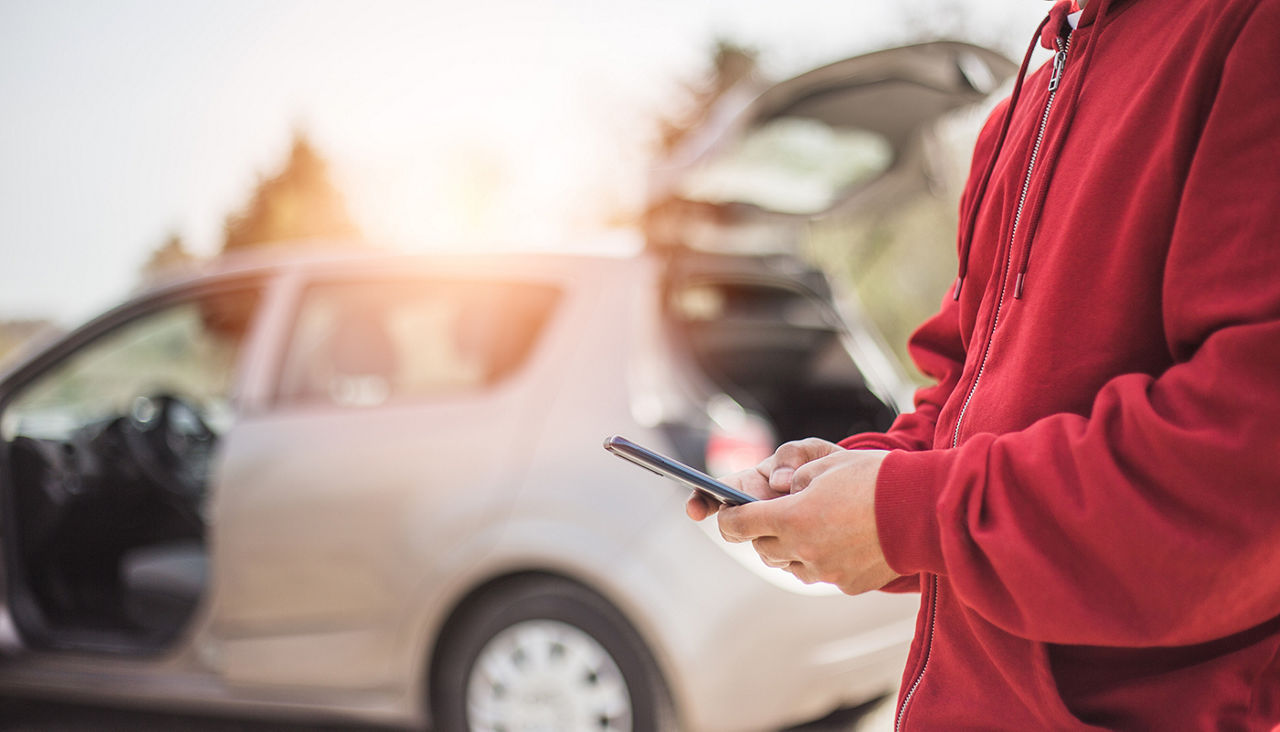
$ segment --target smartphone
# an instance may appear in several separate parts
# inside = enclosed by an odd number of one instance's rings
[[[696,469],[643,447],[620,436],[615,435],[605,440],[604,448],[616,455],[659,475],[673,479],[725,505],[738,505],[759,500],[754,497],[733,488]]]

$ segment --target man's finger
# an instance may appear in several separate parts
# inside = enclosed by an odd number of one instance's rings
[[[763,563],[767,566],[784,570],[807,584],[812,584],[818,580],[816,570],[808,565],[792,552],[788,551],[783,543],[777,536],[766,536],[753,540],[753,547]]]
[[[806,489],[817,479],[829,471],[839,470],[857,477],[869,481],[874,485],[875,478],[878,473],[880,463],[886,453],[882,450],[842,450],[812,461],[797,469],[792,478],[791,493],[798,493]]]
[[[693,521],[701,521],[717,512],[721,504],[717,501],[708,498],[695,490],[690,496],[686,503],[686,513]]]
[[[767,499],[776,497],[777,493],[771,490],[768,481],[768,475],[760,468],[767,463],[763,463],[759,466],[721,477],[719,480],[730,487],[759,499]]]
[[[733,507],[726,506],[718,512],[718,526],[722,537],[726,541],[733,543],[740,543],[754,540],[758,535],[753,533],[754,522],[750,521],[748,516],[742,516],[741,506]]]
[[[753,547],[764,564],[771,567],[785,569],[793,562],[793,558],[789,557],[782,549],[781,544],[777,538],[772,536],[758,538],[752,541]]]
[[[786,494],[794,492],[792,484],[796,471],[804,465],[843,449],[833,443],[817,438],[807,438],[807,439],[785,443],[774,452],[772,470],[769,475],[770,488],[775,492]]]
[[[821,459],[810,462],[795,471],[792,477],[791,488],[791,493],[798,493],[806,489],[816,478],[827,470],[830,463]]]
[[[730,487],[762,500],[776,498],[779,494],[770,489],[767,470],[772,466],[771,457],[756,467],[721,477],[720,480]],[[722,506],[719,502],[699,492],[693,492],[686,502],[686,514],[695,521],[700,521],[717,513]]]
[[[750,503],[734,506],[725,506],[718,512],[720,533],[725,540],[734,543],[753,541],[762,537],[777,535],[777,516],[780,511],[785,509],[786,496],[775,500]]]

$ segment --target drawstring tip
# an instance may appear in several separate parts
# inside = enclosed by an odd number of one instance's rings
[[[1016,279],[1014,295],[1015,299],[1021,299],[1023,292],[1025,280],[1025,273],[1019,272]]]
[[[960,298],[961,291],[964,280],[964,276],[958,276],[955,283],[953,290],[953,299],[957,302]]]

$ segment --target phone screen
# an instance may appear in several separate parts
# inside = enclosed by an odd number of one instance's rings
[[[643,447],[620,436],[615,435],[605,440],[604,445],[606,450],[633,463],[660,475],[670,478],[696,490],[723,504],[730,505],[738,505],[759,500],[754,497],[733,488],[692,467]]]

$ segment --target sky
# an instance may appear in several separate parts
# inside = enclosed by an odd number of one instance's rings
[[[855,54],[942,34],[984,43],[1017,57],[1049,5],[1043,0],[631,0],[475,0],[471,2],[286,0],[213,2],[152,0],[0,0],[0,319],[46,317],[68,326],[116,302],[136,284],[138,269],[174,233],[199,255],[216,253],[227,215],[244,207],[256,182],[279,171],[295,130],[303,130],[326,158],[358,226],[373,240],[404,250],[502,245],[546,248],[609,211],[636,208],[657,118],[679,112],[682,85],[704,74],[716,37],[757,49],[764,72],[778,79]]]

